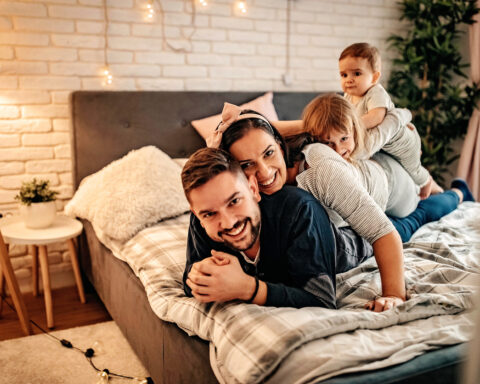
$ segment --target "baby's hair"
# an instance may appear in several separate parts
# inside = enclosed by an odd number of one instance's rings
[[[342,96],[334,93],[330,93],[324,95],[318,96],[309,103],[303,111],[302,117],[305,132],[309,133],[316,141],[321,141],[321,136],[329,136],[332,131],[337,131],[353,136],[355,144],[355,148],[351,157],[353,158],[364,150],[365,146],[365,129],[352,104]]]
[[[356,43],[349,46],[344,49],[339,57],[339,61],[345,58],[350,57],[357,57],[367,59],[368,62],[373,72],[381,72],[381,57],[378,49],[370,44],[362,42],[363,43]]]

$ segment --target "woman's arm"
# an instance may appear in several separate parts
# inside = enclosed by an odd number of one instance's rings
[[[363,186],[358,175],[352,165],[348,163],[328,147],[321,144],[313,144],[307,151],[307,162],[312,166],[297,177],[299,186],[313,194],[325,208],[333,210],[341,216],[358,234],[372,243],[375,257],[379,268],[382,282],[382,298],[372,301],[374,305],[370,308],[378,311],[387,309],[393,304],[397,304],[405,299],[405,289],[403,265],[403,252],[401,240],[393,225]],[[394,299],[384,299],[389,295]],[[389,303],[382,305],[385,301]]]
[[[373,243],[373,247],[376,260],[380,272],[382,283],[382,297],[377,298],[367,303],[366,307],[377,312],[390,309],[406,300],[406,293],[404,277],[403,250],[401,239],[397,231],[393,231],[388,234],[383,236]]]
[[[292,136],[299,134],[304,133],[304,131],[303,120],[286,120],[282,121],[272,121],[270,122],[280,133],[283,137]]]

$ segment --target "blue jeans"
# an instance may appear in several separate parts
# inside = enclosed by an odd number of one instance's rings
[[[415,231],[419,229],[423,225],[433,221],[436,221],[456,209],[460,201],[458,195],[454,192],[450,190],[439,194],[433,195],[426,199],[419,202],[417,208],[412,213],[405,217],[401,218],[390,216],[389,218],[399,233],[403,242],[408,242]]]

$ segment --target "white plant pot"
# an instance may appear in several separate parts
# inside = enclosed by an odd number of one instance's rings
[[[55,219],[56,215],[56,206],[54,201],[48,201],[50,202],[32,203],[29,206],[21,204],[20,207],[20,213],[26,227],[35,229],[48,227],[52,224]]]

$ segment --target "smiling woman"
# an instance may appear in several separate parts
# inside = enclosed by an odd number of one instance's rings
[[[268,121],[264,116],[254,111],[248,110],[243,110],[242,114],[250,116],[249,118],[243,118],[239,115],[237,120],[230,127],[226,128],[223,134],[220,146],[223,149],[231,153],[234,158],[239,162],[243,170],[247,176],[255,176],[258,183],[260,192],[267,194],[271,194],[279,190],[285,185],[287,178],[287,147],[281,135]],[[254,146],[250,145],[255,142]]]
[[[271,136],[266,134],[260,130],[250,130],[245,135],[230,146],[230,152],[239,162],[243,170],[247,176],[253,176],[257,179],[259,188],[261,192],[268,194],[278,191],[286,182],[286,167],[282,149],[276,140]],[[255,147],[247,145],[247,143],[258,143]]]

